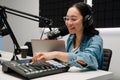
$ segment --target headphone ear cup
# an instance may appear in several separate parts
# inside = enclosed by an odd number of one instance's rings
[[[84,27],[88,27],[92,25],[93,23],[93,17],[90,15],[86,15],[84,19]]]

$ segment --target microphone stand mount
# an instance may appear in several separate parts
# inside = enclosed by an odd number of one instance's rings
[[[1,36],[10,35],[11,38],[15,47],[14,49],[14,53],[12,59],[10,60],[18,60],[18,57],[15,55],[20,54],[21,50],[16,38],[12,30],[11,29],[11,28],[7,20],[7,14],[5,13],[7,13],[21,17],[32,20],[38,22],[40,22],[40,20],[43,20],[47,26],[51,26],[53,22],[52,20],[44,17],[38,16],[31,14],[20,11],[13,9],[3,6],[0,5],[0,18],[1,18],[0,22],[1,20],[0,24],[2,23],[3,25],[2,26],[0,25],[0,34]],[[7,33],[2,33],[2,31],[6,32],[3,30],[7,30]]]

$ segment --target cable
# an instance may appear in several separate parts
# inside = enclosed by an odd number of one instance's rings
[[[42,33],[40,37],[40,39],[41,41],[44,33],[45,28],[43,28]]]

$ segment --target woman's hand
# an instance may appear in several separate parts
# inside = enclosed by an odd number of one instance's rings
[[[57,53],[49,52],[38,52],[40,53],[36,53],[34,57],[33,55],[32,63],[36,63],[37,61],[44,62],[48,60],[54,59],[55,58],[55,54]]]
[[[35,54],[37,55],[33,56],[32,63],[33,64],[37,62],[37,61],[44,62],[48,60],[55,59],[56,59],[60,60],[64,62],[68,62],[69,57],[68,59],[68,53],[56,51],[52,52],[40,52]]]

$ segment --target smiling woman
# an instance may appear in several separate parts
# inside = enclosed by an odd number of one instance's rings
[[[69,7],[67,13],[65,18],[64,16],[65,23],[68,29],[69,33],[68,40],[67,38],[66,52],[59,51],[47,52],[39,52],[33,56],[32,63],[36,63],[38,61],[42,62],[53,59],[57,59],[64,62],[68,63],[71,66],[75,66],[81,68],[85,68],[94,69],[92,70],[100,69],[102,68],[103,58],[103,41],[99,33],[94,27],[94,22],[92,18],[92,14],[91,7],[88,5],[82,2],[78,2]]]

